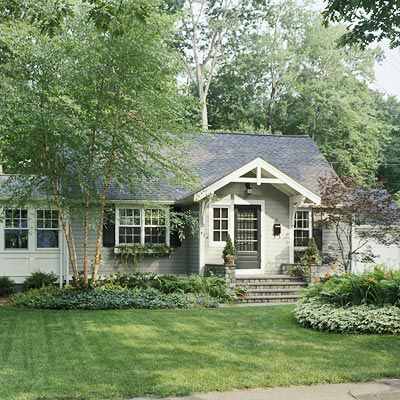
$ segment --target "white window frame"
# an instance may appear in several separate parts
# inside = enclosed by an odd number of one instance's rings
[[[142,213],[139,207],[121,207],[118,211],[118,217],[116,214],[116,224],[118,227],[118,229],[116,229],[116,236],[118,245],[125,245],[127,246],[135,244],[141,244],[142,228]],[[121,243],[119,242],[120,236],[120,228],[139,228],[139,243]],[[132,218],[132,224],[121,224],[121,211],[125,211],[128,210],[132,210],[132,216],[127,218]],[[135,212],[135,210],[139,210],[139,224],[135,224],[134,222],[136,217],[134,216]]]
[[[5,208],[3,211],[4,218],[3,235],[4,233],[3,240],[3,245],[4,251],[10,252],[13,251],[21,252],[25,251],[25,252],[29,251],[30,247],[30,243],[29,236],[30,235],[29,228],[29,221],[30,213],[28,208],[22,208],[19,207],[15,208]],[[27,231],[27,247],[25,248],[10,248],[6,247],[6,232],[11,230],[21,230]],[[19,210],[21,211],[23,210],[27,212],[26,222],[28,227],[24,228],[17,228],[13,227],[9,228],[6,227],[6,211],[9,210],[12,212]]]
[[[53,250],[56,251],[60,250],[60,222],[59,215],[58,216],[58,227],[56,228],[38,228],[38,212],[41,211],[46,212],[44,211],[49,211],[52,213],[56,211],[58,215],[58,210],[54,209],[45,209],[38,208],[34,210],[35,214],[35,249],[38,251],[49,251]],[[48,230],[53,231],[57,230],[58,232],[58,246],[56,247],[38,247],[37,235],[39,230]],[[43,218],[44,222],[47,218]],[[50,219],[53,220],[53,218]]]
[[[165,245],[167,242],[167,215],[166,210],[158,208],[146,208],[144,209],[143,210],[143,216],[144,220],[143,227],[143,236],[144,244],[157,245]],[[145,232],[146,228],[165,228],[165,243],[146,243],[146,234]],[[153,210],[157,210],[158,214],[157,218],[159,221],[160,217],[160,212],[164,212],[164,225],[157,224],[153,224],[153,217],[152,212]],[[147,210],[151,212],[150,219],[151,224],[146,224],[146,214]]]
[[[155,207],[140,207],[136,205],[124,205],[120,207],[116,207],[115,212],[115,246],[127,246],[135,244],[161,246],[165,245],[169,246],[170,244],[169,212],[169,210],[165,208]],[[140,243],[119,243],[119,233],[120,227],[140,227]],[[152,228],[161,227],[165,227],[166,231],[165,239],[165,243],[145,243],[145,228],[148,227]],[[125,209],[140,210],[140,225],[120,225],[120,214],[121,210],[127,210]],[[145,225],[145,212],[150,209],[152,210],[155,209],[160,210],[165,213],[165,225]]]
[[[306,231],[307,229],[308,233],[308,239],[312,239],[312,217],[311,210],[307,209],[297,209],[295,212],[293,226],[293,244],[294,250],[304,250],[308,248],[308,246],[296,246],[295,241],[295,234],[296,230]],[[296,214],[299,212],[307,212],[308,214],[308,228],[296,228]],[[302,219],[303,222],[306,219]]]
[[[226,243],[226,240],[214,241],[214,209],[223,209],[221,208],[227,209],[228,214],[227,218],[219,218],[220,221],[227,220],[228,226],[226,230],[229,235],[230,235],[232,240],[234,240],[233,235],[232,237],[231,227],[233,227],[232,220],[231,203],[227,204],[223,203],[219,204],[218,203],[210,205],[209,210],[209,245],[216,247],[224,247]],[[220,227],[219,232],[226,231]]]

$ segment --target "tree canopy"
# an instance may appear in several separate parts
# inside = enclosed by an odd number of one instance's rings
[[[24,196],[32,198],[39,187],[47,193],[49,202],[56,204],[67,240],[69,253],[75,279],[79,280],[72,228],[67,216],[71,211],[83,209],[85,255],[83,259],[86,285],[89,266],[87,255],[89,222],[96,226],[96,254],[91,268],[92,278],[96,277],[101,262],[102,225],[110,185],[125,185],[135,192],[147,181],[156,181],[158,176],[180,182],[188,180],[177,152],[184,139],[185,100],[178,90],[176,79],[179,69],[178,56],[172,48],[173,21],[161,8],[161,3],[144,0],[106,1],[75,1],[72,5],[62,2],[23,2],[24,8],[0,8],[2,55],[0,65],[0,133],[1,137],[0,150],[6,166],[18,180],[24,179]],[[97,209],[95,222],[88,217],[89,209]],[[47,23],[50,15],[58,16],[52,23]],[[50,3],[54,9],[49,12]]]
[[[388,39],[392,48],[400,45],[400,4],[397,0],[393,1],[381,0],[327,0],[324,14],[326,25],[330,22],[342,22],[347,23],[347,31],[342,37],[341,42],[346,44],[353,43],[359,43],[363,48],[375,41],[380,41],[384,39]]]
[[[374,78],[374,63],[381,58],[380,50],[362,50],[348,46],[338,47],[338,41],[345,32],[344,26],[323,27],[321,15],[293,1],[272,2],[269,9],[253,28],[241,32],[225,46],[224,61],[217,72],[209,94],[210,126],[216,130],[237,130],[266,132],[274,134],[303,134],[310,135],[340,175],[357,177],[359,184],[370,184],[375,181],[381,154],[388,139],[390,125],[381,112],[380,95],[371,89]]]

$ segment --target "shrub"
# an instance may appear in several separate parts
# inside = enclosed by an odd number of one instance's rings
[[[43,287],[54,285],[54,284],[57,279],[57,275],[52,272],[46,272],[36,271],[38,272],[33,272],[24,282],[24,286],[26,290],[33,289],[37,289]]]
[[[96,283],[97,286],[119,287],[130,288],[142,288],[159,287],[159,276],[153,273],[139,272],[133,273],[117,273],[104,276],[100,277]]]
[[[0,296],[9,296],[15,293],[15,282],[10,278],[6,276],[2,276],[1,278],[0,276]]]
[[[372,305],[359,305],[347,307],[339,307],[335,305],[322,302],[319,298],[305,298],[297,303],[294,313],[296,320],[305,327],[309,327],[321,331],[326,331],[348,333],[368,333],[391,334],[400,334],[400,308],[393,306],[388,306],[379,307]]]
[[[356,275],[349,274],[338,276],[334,276],[312,287],[306,294],[306,298],[317,298],[323,302],[339,306],[363,305],[361,304],[380,306],[387,305],[400,306],[400,272],[386,272],[376,267],[372,272]]]
[[[153,288],[144,289],[140,290],[136,289],[99,287],[84,291],[72,288],[62,289],[45,287],[19,294],[12,299],[11,304],[15,306],[45,309],[126,309],[133,308],[146,309],[171,308],[218,307],[218,301],[206,295],[182,294],[178,293],[166,294],[159,291]]]
[[[46,297],[50,298],[57,294],[60,289],[59,289],[54,286],[44,286],[37,289],[31,289],[25,292],[19,293],[11,298],[8,304],[20,307],[35,308],[37,302]]]
[[[117,287],[136,289],[141,289],[154,288],[165,294],[180,293],[187,294],[206,295],[224,301],[231,301],[235,300],[235,294],[227,288],[225,278],[218,277],[214,276],[210,277],[201,277],[197,275],[186,276],[170,275],[158,275],[151,273],[136,272],[134,273],[118,273],[102,277],[97,281],[97,286],[112,288]]]

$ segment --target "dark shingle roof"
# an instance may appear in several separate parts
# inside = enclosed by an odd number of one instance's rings
[[[334,172],[332,168],[309,136],[296,136],[231,133],[209,133],[194,137],[187,149],[187,164],[181,168],[190,168],[198,176],[200,183],[199,190],[215,182],[258,157],[266,161],[314,193],[319,194],[318,177]],[[123,187],[111,185],[109,192],[109,200],[156,200],[175,201],[183,199],[191,194],[188,189],[162,182],[149,181],[142,184],[140,189],[136,190],[133,194]]]

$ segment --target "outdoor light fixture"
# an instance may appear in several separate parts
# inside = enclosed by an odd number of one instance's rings
[[[281,225],[279,223],[275,223],[273,226],[273,235],[274,237],[282,235],[281,234]]]
[[[252,188],[250,183],[246,183],[245,188],[246,186],[246,194],[250,196],[251,194],[252,196]]]

